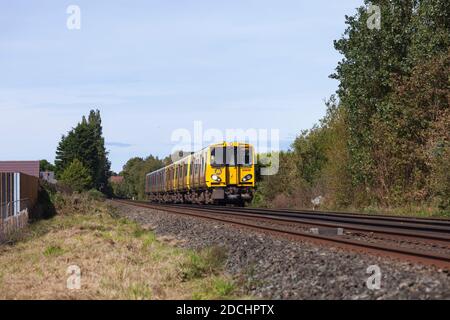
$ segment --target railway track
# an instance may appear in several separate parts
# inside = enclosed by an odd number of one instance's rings
[[[168,205],[154,204],[142,201],[114,200],[126,204],[217,221],[294,239],[299,239],[361,252],[393,257],[412,262],[433,265],[439,268],[450,269],[450,221],[442,219],[407,218],[382,215],[347,214],[335,212],[319,212],[304,210],[281,210],[249,208],[224,207],[188,205]],[[311,232],[313,227],[328,230],[339,228],[345,230],[343,235],[330,235]]]
[[[174,207],[190,209],[194,208],[203,212],[216,212],[258,218],[266,218],[275,220],[293,222],[316,226],[330,227],[335,228],[345,228],[349,230],[371,232],[401,236],[407,236],[429,240],[441,240],[445,242],[450,241],[450,221],[442,220],[432,220],[416,218],[402,218],[390,216],[371,216],[359,214],[329,213],[313,211],[293,211],[252,208],[212,207],[207,208],[199,206],[176,205]]]

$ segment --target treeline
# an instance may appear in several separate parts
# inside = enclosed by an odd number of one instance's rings
[[[344,57],[331,77],[340,81],[337,96],[333,96],[327,103],[327,115],[312,129],[301,133],[292,145],[292,151],[281,153],[281,167],[278,175],[264,178],[259,185],[255,203],[271,206],[288,206],[311,207],[311,200],[319,196],[323,197],[322,207],[335,208],[388,208],[412,206],[450,211],[450,49],[450,3],[446,0],[388,0],[371,2],[381,8],[381,29],[370,29],[367,24],[370,15],[365,7],[360,7],[355,15],[346,17],[347,28],[342,38],[334,42],[335,47]]]
[[[123,181],[116,183],[112,183],[113,192],[116,197],[124,198],[145,199],[145,177],[147,173],[154,171],[170,163],[170,156],[162,160],[151,155],[146,158],[135,157],[128,160],[120,174],[123,178]]]

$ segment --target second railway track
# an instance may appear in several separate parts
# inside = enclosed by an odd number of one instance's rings
[[[335,212],[327,213],[322,212],[281,210],[225,207],[185,205],[167,205],[155,204],[142,201],[120,200],[114,200],[126,204],[223,222],[238,226],[262,231],[287,237],[311,241],[322,244],[334,245],[340,247],[380,255],[386,255],[416,263],[430,264],[440,268],[450,269],[450,222],[446,220],[397,217],[339,213]],[[336,236],[317,234],[308,231],[310,227],[343,228],[347,233],[343,236]]]

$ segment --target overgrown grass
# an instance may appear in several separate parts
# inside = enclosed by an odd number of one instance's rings
[[[221,277],[214,277],[202,283],[202,285],[198,285],[196,289],[192,293],[191,299],[197,300],[214,299],[218,298],[225,299],[229,299],[233,298],[233,294],[236,290],[236,286],[235,283],[228,279]],[[243,298],[248,298],[247,296]]]
[[[48,257],[53,256],[58,256],[63,254],[64,252],[64,251],[61,247],[57,246],[50,246],[46,247],[43,253],[44,255]]]
[[[221,268],[226,259],[226,255],[224,250],[220,247],[212,247],[203,250],[199,252],[190,251],[188,255],[188,259],[182,265],[183,279],[188,280],[198,278],[208,274],[213,274],[221,270]]]
[[[158,239],[154,233],[129,220],[117,217],[112,209],[106,203],[93,201],[89,204],[81,203],[76,200],[64,198],[64,205],[59,204],[59,214],[52,218],[33,223],[25,231],[22,237],[13,244],[0,246],[0,299],[228,299],[235,298],[236,287],[232,280],[223,273],[223,266],[226,258],[225,251],[218,247],[206,249],[199,252],[174,247]],[[81,271],[81,290],[67,290],[67,267],[77,265]],[[75,207],[83,208],[77,214]]]

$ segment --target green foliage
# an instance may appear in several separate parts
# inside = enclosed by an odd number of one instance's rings
[[[80,192],[90,189],[92,185],[92,180],[91,176],[89,172],[78,159],[75,159],[62,173],[60,176],[60,182],[70,187],[72,190]]]
[[[145,159],[137,157],[131,159],[124,165],[123,170],[121,174],[124,178],[123,183],[113,184],[113,188],[115,196],[125,198],[145,199],[145,177],[147,173],[154,171],[164,166],[164,161],[151,155]]]
[[[46,160],[44,159],[42,160],[40,160],[40,171],[49,171],[54,172],[55,170],[55,166]]]
[[[385,205],[400,205],[411,202],[420,203],[433,200],[436,196],[443,197],[442,191],[449,188],[444,185],[450,184],[444,169],[450,160],[448,151],[450,142],[449,131],[450,126],[449,81],[448,75],[450,70],[450,50],[448,54],[438,56],[413,68],[409,76],[395,79],[396,87],[381,106],[380,112],[373,117],[372,121],[377,128],[374,134],[373,158],[377,164],[374,168],[375,177],[373,189]],[[450,192],[445,196],[449,198]]]
[[[279,154],[280,165],[278,175],[263,177],[257,186],[258,190],[254,199],[254,204],[259,205],[281,207],[310,207],[312,199],[318,196],[325,196],[329,207],[344,207],[350,204],[352,200],[351,177],[348,166],[349,156],[347,145],[347,137],[346,114],[344,109],[338,107],[334,96],[327,103],[327,115],[313,129],[303,132],[297,137],[292,146],[294,150],[287,152],[283,152]]]
[[[343,56],[331,78],[339,80],[338,99],[333,97],[327,102],[328,113],[312,130],[303,131],[294,142],[292,151],[280,154],[280,170],[277,176],[262,177],[254,203],[272,206],[283,206],[310,207],[312,198],[321,195],[325,200],[321,207],[340,208],[374,208],[411,207],[449,210],[450,206],[450,104],[450,6],[448,0],[381,0],[370,2],[381,7],[381,29],[370,30],[367,25],[369,15],[366,7],[359,7],[355,15],[346,17],[347,28],[341,39],[335,41],[335,47]]]
[[[63,136],[57,148],[55,166],[57,177],[60,178],[64,170],[71,164],[74,159],[80,160],[87,170],[91,178],[93,187],[101,191],[106,192],[108,188],[108,179],[110,175],[110,163],[107,158],[107,153],[104,144],[104,139],[102,135],[102,129],[100,113],[98,110],[91,110],[87,120],[83,115],[82,121],[65,136]]]
[[[375,182],[379,164],[376,159],[377,145],[380,141],[375,135],[378,129],[378,121],[372,121],[377,117],[383,117],[387,101],[396,89],[398,84],[396,78],[407,78],[416,65],[424,62],[430,58],[447,52],[449,46],[450,32],[449,26],[450,16],[450,8],[448,1],[430,0],[388,0],[372,2],[381,7],[381,30],[370,30],[366,24],[368,17],[367,10],[363,7],[359,8],[355,16],[347,17],[347,28],[342,39],[335,42],[335,47],[345,58],[339,63],[335,73],[332,77],[339,80],[339,96],[342,106],[348,110],[349,144],[351,155],[350,163],[354,184],[360,186],[362,190],[367,190],[367,197],[377,194],[377,199],[386,195],[386,189],[381,195]],[[419,116],[411,113],[411,117]]]
[[[381,8],[381,30],[370,30],[366,24],[369,15],[364,7],[359,8],[357,14],[347,18],[347,28],[342,38],[335,42],[335,48],[345,57],[339,64],[333,77],[340,82],[338,91],[341,107],[346,109],[349,134],[348,141],[350,156],[349,167],[351,171],[353,187],[358,190],[359,204],[399,205],[408,201],[429,201],[434,195],[429,186],[432,159],[429,147],[433,144],[431,136],[443,138],[447,135],[443,130],[439,134],[433,129],[441,119],[448,119],[448,99],[449,87],[448,76],[449,72],[447,60],[450,41],[450,7],[447,0],[386,0],[372,2]]]
[[[95,189],[90,189],[92,190],[87,191],[87,195],[90,200],[98,201],[102,201],[105,200],[105,194]]]
[[[253,203],[257,205],[269,206],[274,204],[275,197],[278,195],[283,195],[298,199],[298,191],[302,189],[302,186],[305,182],[301,180],[300,174],[296,166],[297,159],[293,152],[281,152],[278,154],[279,160],[279,169],[278,173],[274,175],[262,176],[260,181],[257,184],[257,191]],[[288,205],[280,204],[283,207]]]
[[[216,273],[221,270],[226,260],[226,253],[224,248],[220,247],[212,247],[201,250],[199,253],[191,251],[189,255],[187,261],[183,263],[181,267],[182,271],[183,279],[188,280],[199,278],[207,275]]]
[[[43,251],[44,256],[50,257],[51,256],[59,256],[63,254],[64,252],[64,250],[59,246],[49,246],[45,248],[44,253]]]
[[[231,281],[225,279],[219,278],[218,278],[214,281],[213,285],[215,293],[220,297],[223,297],[231,295],[235,290],[235,284]]]

